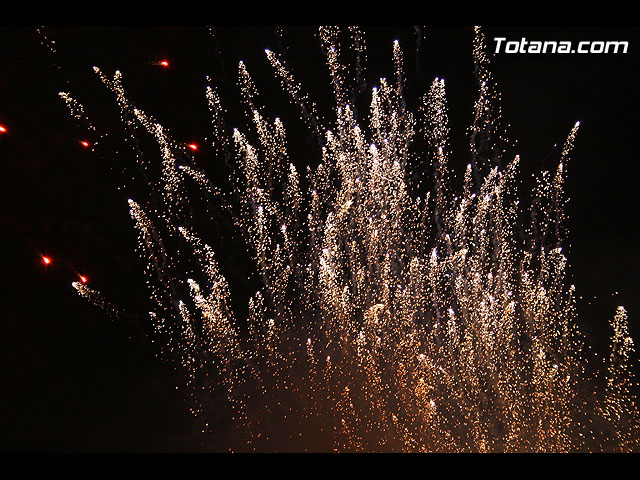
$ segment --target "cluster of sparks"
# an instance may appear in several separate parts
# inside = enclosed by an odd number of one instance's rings
[[[579,123],[571,129],[556,170],[539,175],[523,237],[519,231],[522,215],[517,188],[519,156],[507,157],[494,81],[489,73],[482,32],[477,28],[473,54],[480,87],[470,139],[471,162],[464,173],[460,192],[453,184],[449,166],[449,132],[444,79],[433,80],[418,112],[409,112],[404,99],[402,50],[398,41],[393,44],[394,79],[382,79],[370,92],[369,112],[363,120],[350,102],[363,74],[366,42],[358,28],[321,27],[319,32],[335,99],[331,128],[320,116],[282,58],[266,49],[270,64],[321,147],[321,160],[301,175],[287,148],[287,132],[281,119],[270,120],[258,104],[257,89],[244,62],[239,63],[239,82],[251,127],[250,131],[228,130],[220,96],[211,82],[205,92],[212,118],[214,151],[227,165],[234,164],[233,193],[223,193],[194,161],[197,145],[175,143],[164,128],[126,97],[120,71],[110,80],[98,67],[94,70],[115,94],[130,135],[151,134],[162,154],[159,178],[150,182],[149,200],[129,200],[130,212],[137,228],[151,296],[150,313],[163,354],[184,372],[191,411],[202,421],[203,430],[216,432],[215,418],[231,418],[236,432],[227,438],[232,450],[285,451],[291,450],[469,452],[638,450],[638,414],[631,392],[630,355],[633,349],[623,306],[614,316],[610,358],[603,369],[595,368],[577,330],[574,286],[565,284],[564,178]],[[216,253],[199,235],[189,213],[203,200],[221,203],[220,211],[231,216],[246,242],[261,286],[248,301],[248,315],[240,317],[232,309],[231,290]],[[418,186],[410,184],[408,168],[417,156],[433,167]],[[112,308],[99,293],[76,281],[77,292],[105,308]],[[67,94],[61,94],[75,115],[86,117],[80,105]],[[151,177],[149,161],[138,151],[140,169]],[[355,65],[345,64],[345,49],[356,56]],[[413,148],[420,134],[422,151]]]

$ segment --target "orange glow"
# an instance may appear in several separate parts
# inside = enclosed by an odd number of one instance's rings
[[[42,257],[43,262],[45,265],[49,265],[51,263],[51,259],[49,257],[43,256]]]
[[[89,142],[85,141],[80,141],[81,145],[86,148],[88,148],[90,146]]]
[[[7,131],[6,127],[5,127],[2,125],[0,125],[0,133],[6,133]]]
[[[164,60],[160,62],[160,65],[164,67],[169,67],[169,62],[166,60]]]
[[[87,277],[83,276],[84,275],[79,275],[79,279],[80,279],[82,283],[87,283],[88,280]]]
[[[198,147],[197,145],[192,143],[187,145],[191,150],[195,151],[199,148]]]

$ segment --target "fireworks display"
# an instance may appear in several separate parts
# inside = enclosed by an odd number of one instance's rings
[[[117,103],[125,134],[137,160],[128,206],[144,266],[149,298],[142,299],[160,356],[182,373],[189,410],[202,428],[204,443],[225,425],[225,447],[232,451],[508,452],[638,451],[640,447],[639,416],[633,393],[632,342],[624,306],[612,313],[610,351],[604,361],[593,355],[577,323],[576,289],[568,276],[565,179],[581,123],[570,123],[556,164],[537,175],[532,192],[521,191],[520,159],[507,135],[482,30],[476,27],[472,49],[478,89],[468,136],[470,161],[460,179],[453,170],[446,80],[437,77],[426,84],[417,109],[412,110],[405,98],[405,58],[399,40],[389,45],[390,75],[366,87],[367,42],[363,30],[356,27],[319,27],[318,38],[328,68],[333,104],[318,108],[284,55],[265,49],[266,58],[310,137],[308,159],[291,152],[289,123],[266,105],[245,61],[236,65],[240,102],[230,106],[213,76],[202,93],[211,118],[211,136],[206,141],[174,139],[170,130],[128,97],[125,72],[93,69]],[[71,88],[59,96],[92,136],[80,145],[100,152],[107,140]],[[78,272],[74,289],[117,321],[123,315],[108,292],[99,292]],[[241,282],[235,278],[244,264],[229,266],[225,244],[245,250],[247,270]],[[229,108],[243,110],[247,124],[236,128],[227,120]],[[167,70],[173,64],[164,59],[153,64]]]

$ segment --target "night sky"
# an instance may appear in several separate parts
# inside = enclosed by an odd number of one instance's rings
[[[127,203],[131,191],[121,189],[132,153],[117,142],[123,131],[114,99],[90,68],[95,64],[109,74],[120,68],[131,100],[170,129],[176,141],[199,144],[196,159],[214,179],[228,174],[219,160],[208,159],[209,115],[204,94],[206,74],[223,86],[222,102],[230,111],[231,124],[244,129],[245,121],[238,112],[237,61],[242,59],[256,82],[265,111],[282,118],[290,133],[293,161],[310,162],[306,134],[263,53],[266,47],[278,52],[282,47],[272,27],[217,27],[215,40],[206,27],[48,27],[43,31],[57,44],[55,56],[41,44],[42,38],[32,26],[0,26],[0,45],[9,46],[0,53],[0,123],[7,131],[0,134],[0,226],[2,394],[1,450],[10,451],[200,451],[202,439],[183,402],[179,375],[155,357],[144,315],[145,288]],[[627,308],[632,336],[640,340],[640,307],[637,276],[640,269],[637,160],[640,54],[637,27],[507,27],[493,26],[484,28],[509,138],[518,141],[525,193],[532,173],[556,167],[563,142],[576,121],[582,123],[568,169],[569,270],[578,292],[581,327],[597,352],[607,348],[609,334],[608,323],[618,304]],[[392,43],[396,38],[405,52],[409,105],[415,112],[418,100],[435,76],[446,79],[454,172],[460,176],[469,159],[466,129],[471,123],[476,92],[472,55],[473,27],[423,27],[419,62],[415,59],[416,37],[413,27],[365,27],[369,80],[393,74]],[[329,78],[314,27],[291,27],[283,29],[289,63],[325,115],[330,112]],[[554,55],[494,54],[494,37],[536,40],[622,40],[630,42],[627,54]],[[111,138],[104,149],[85,148],[80,141],[96,141],[70,114],[57,92],[67,91],[84,104],[89,116]],[[70,283],[82,276],[128,314],[116,322],[77,295]],[[224,425],[207,449],[224,451]],[[229,247],[230,257],[241,257],[242,245]],[[240,299],[250,286],[235,282]],[[53,260],[47,268],[42,261],[43,254]],[[171,63],[167,69],[157,63],[165,59]]]

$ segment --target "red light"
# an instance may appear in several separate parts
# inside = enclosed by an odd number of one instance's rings
[[[6,127],[5,127],[2,125],[0,125],[0,133],[6,133],[7,131]]]
[[[192,150],[195,151],[199,148],[198,147],[196,144],[190,144],[186,145]]]
[[[89,142],[85,141],[80,141],[81,145],[86,148],[88,148],[90,146]]]
[[[84,276],[83,275],[79,275],[79,278],[83,284],[86,283],[87,283],[88,279]]]
[[[164,67],[169,67],[169,62],[166,60],[164,60],[160,62],[160,65]]]
[[[51,263],[51,259],[45,256],[42,256],[43,263],[46,265],[49,265]]]

